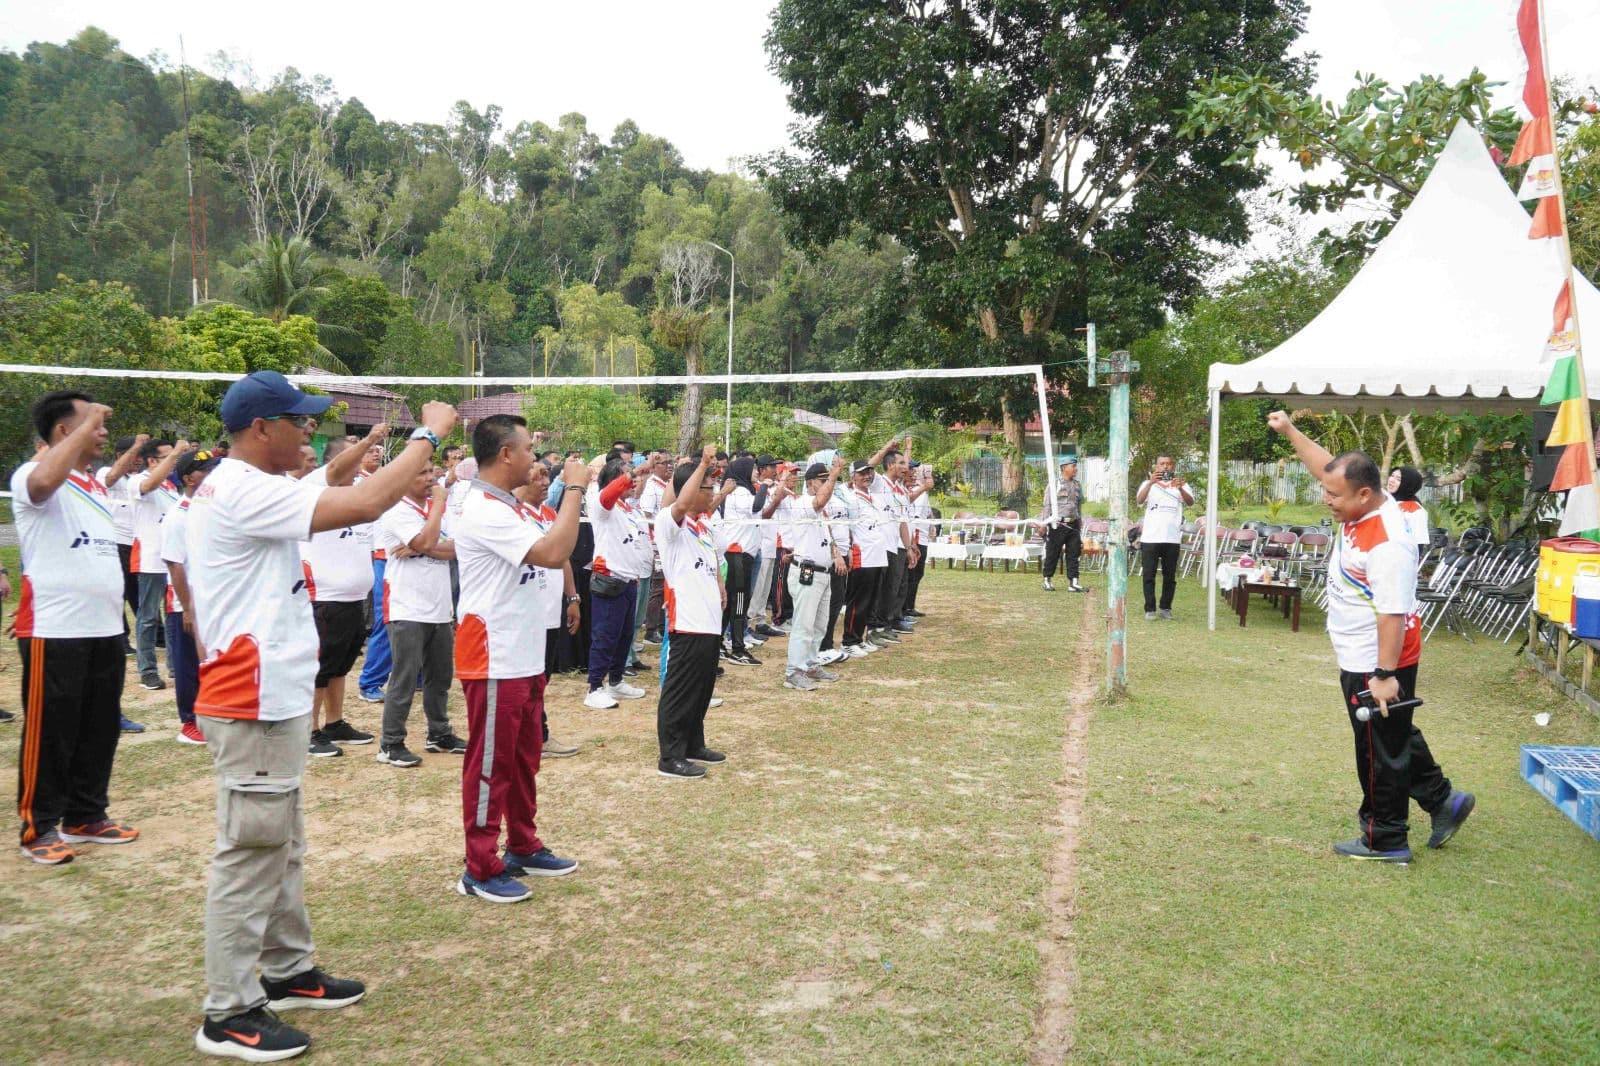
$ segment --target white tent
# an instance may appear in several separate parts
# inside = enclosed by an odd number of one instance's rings
[[[1530,218],[1491,159],[1480,135],[1463,121],[1458,124],[1411,205],[1355,277],[1315,319],[1271,352],[1243,364],[1211,364],[1208,377],[1211,422],[1206,529],[1216,529],[1218,451],[1222,397],[1233,394],[1304,399],[1300,406],[1369,410],[1514,412],[1535,407],[1551,372],[1543,353],[1564,271],[1553,240],[1528,240]],[[1582,276],[1576,277],[1578,320],[1600,324],[1600,292]],[[1215,570],[1215,540],[1208,537],[1206,584],[1210,592]],[[1600,375],[1592,375],[1588,387],[1591,399],[1600,399]],[[1210,594],[1209,623],[1215,628],[1216,597]]]

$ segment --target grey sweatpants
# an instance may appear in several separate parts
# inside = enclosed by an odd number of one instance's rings
[[[202,726],[217,776],[217,835],[205,911],[206,1016],[217,1021],[264,1004],[267,998],[255,968],[270,980],[286,980],[312,967],[314,947],[305,905],[302,862],[305,848],[302,781],[310,735],[310,713],[282,721],[264,722],[206,717]]]
[[[450,622],[431,623],[391,619],[388,627],[393,666],[385,691],[381,746],[388,747],[403,744],[417,678],[421,675],[424,713],[427,722],[429,739],[439,739],[451,733],[446,707],[453,674],[453,628]]]

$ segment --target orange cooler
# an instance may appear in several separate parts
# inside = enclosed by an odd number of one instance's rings
[[[1600,543],[1576,537],[1547,539],[1541,543],[1539,564],[1536,581],[1536,609],[1552,621],[1568,625],[1572,620],[1572,602],[1575,578],[1581,574],[1600,575]]]

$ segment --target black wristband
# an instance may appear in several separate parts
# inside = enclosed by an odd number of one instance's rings
[[[584,486],[572,485],[565,485],[563,489],[564,492],[569,491],[584,491]]]
[[[1393,679],[1396,675],[1396,671],[1387,669],[1380,667],[1376,667],[1370,673],[1369,677],[1380,679]]]

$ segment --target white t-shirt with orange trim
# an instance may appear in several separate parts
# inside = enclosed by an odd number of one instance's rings
[[[360,602],[372,593],[373,580],[371,524],[364,523],[337,529],[317,532],[301,546],[304,576],[313,602]],[[322,488],[328,487],[326,468],[320,467],[304,477],[301,483]]]
[[[537,595],[543,607],[546,630],[563,625],[564,605],[564,572],[560,569],[540,568],[545,576],[539,584]],[[558,516],[558,512],[545,503],[535,505],[524,504],[532,511],[532,519],[541,531],[541,536],[547,534]]]
[[[543,674],[545,663],[546,611],[542,594],[548,591],[551,571],[523,562],[528,552],[544,535],[531,510],[511,495],[478,479],[473,482],[455,527],[460,590],[455,651],[456,677],[465,680],[525,678]]]
[[[40,464],[28,461],[15,472],[11,480],[13,510],[20,542],[22,576],[15,621],[18,638],[95,638],[119,635],[123,632],[122,575],[109,496],[100,481],[87,473],[72,471],[55,493],[35,504],[27,490],[28,475]]]
[[[591,482],[586,491],[585,510],[590,522],[595,541],[594,555],[589,568],[594,573],[611,575],[625,581],[649,577],[654,566],[649,530],[642,513],[634,503],[625,497],[618,500],[609,510],[601,505],[599,488]]]
[[[225,457],[210,473],[191,499],[188,516],[186,569],[196,612],[197,637],[210,656],[200,664],[195,713],[213,717],[274,721],[291,719],[310,712],[320,647],[300,557],[300,544],[309,537],[312,517],[324,485],[269,474],[241,460]]]
[[[113,467],[108,465],[99,468],[94,474],[106,489],[110,503],[116,538],[118,544],[131,546],[134,538],[133,527],[133,501],[129,494],[135,483],[131,477],[125,476],[119,479],[114,485],[107,480]]]
[[[1393,498],[1386,498],[1381,506],[1355,522],[1342,523],[1336,530],[1327,560],[1328,588],[1327,628],[1341,671],[1366,672],[1378,666],[1377,620],[1381,614],[1405,614],[1407,618],[1398,667],[1412,666],[1420,660],[1421,630],[1415,607],[1417,549],[1402,513]]]
[[[183,496],[166,480],[149,493],[140,493],[139,488],[146,474],[140,473],[132,483],[134,537],[129,568],[134,572],[145,574],[165,574],[166,570],[160,555],[162,540],[161,526],[168,513]]]
[[[428,623],[449,623],[453,618],[449,561],[422,555],[401,557],[395,554],[399,548],[407,546],[423,529],[433,504],[431,499],[421,506],[409,498],[403,498],[373,525],[373,546],[388,553],[383,582],[382,615],[384,622],[405,621]]]
[[[736,486],[732,492],[724,498],[721,515],[717,522],[724,553],[755,553],[760,551],[761,527],[749,519],[761,517],[754,510],[754,493],[742,486]]]
[[[888,566],[888,536],[897,527],[889,526],[874,494],[863,491],[852,485],[842,487],[836,486],[833,498],[842,504],[850,521],[852,541],[849,563],[854,570]]]
[[[661,555],[664,584],[663,601],[669,632],[691,634],[720,634],[722,630],[721,592],[718,577],[719,560],[715,535],[704,517],[686,517],[681,524],[676,521],[671,508],[666,506],[658,515],[655,524],[655,541]]]
[[[1430,545],[1430,534],[1427,511],[1418,500],[1395,501],[1402,514],[1413,542],[1418,546],[1419,552]]]
[[[187,566],[187,547],[186,543],[188,520],[191,503],[189,497],[183,497],[169,512],[162,525],[161,558],[164,564],[176,563],[181,566]],[[165,609],[167,613],[181,613],[183,609],[171,582],[170,566],[167,566],[168,579],[165,597]]]

